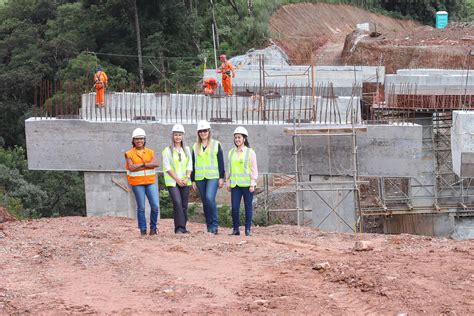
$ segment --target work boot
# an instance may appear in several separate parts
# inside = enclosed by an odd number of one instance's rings
[[[228,235],[234,236],[233,235],[237,236],[240,235],[240,231],[237,229],[233,229],[232,233]]]
[[[150,229],[150,234],[149,232],[150,237],[152,235],[157,235],[157,229],[156,228],[154,229]]]
[[[146,236],[147,231],[145,230],[140,230],[140,235],[142,236]]]

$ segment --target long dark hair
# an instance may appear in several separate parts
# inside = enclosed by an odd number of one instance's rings
[[[244,145],[249,148],[250,148],[250,146],[248,140],[248,136],[244,135],[245,134],[240,134],[244,139]],[[237,144],[236,146],[235,141],[234,139],[234,144],[237,148]]]

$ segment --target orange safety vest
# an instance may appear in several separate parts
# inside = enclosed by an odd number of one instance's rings
[[[130,172],[127,161],[126,165],[128,182],[132,186],[153,184],[156,182],[156,172],[155,168],[147,168],[143,170]],[[139,151],[133,148],[126,152],[126,156],[131,159],[134,164],[150,163],[155,155],[154,151],[145,147],[143,151]]]

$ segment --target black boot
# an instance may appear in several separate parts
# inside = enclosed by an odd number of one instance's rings
[[[240,235],[240,231],[237,229],[233,229],[232,233],[228,235],[232,235],[230,236],[235,235],[237,236]]]

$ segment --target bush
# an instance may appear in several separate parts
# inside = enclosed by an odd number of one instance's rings
[[[161,189],[163,190],[159,190],[160,196],[160,218],[173,218],[173,207],[172,202],[167,189]]]
[[[2,198],[0,201],[1,205],[12,211],[18,218],[32,218],[58,216],[85,215],[85,196],[83,174],[78,172],[40,171],[29,171],[27,167],[27,162],[25,158],[25,150],[21,147],[16,147],[12,149],[0,149],[0,187],[2,187]]]

